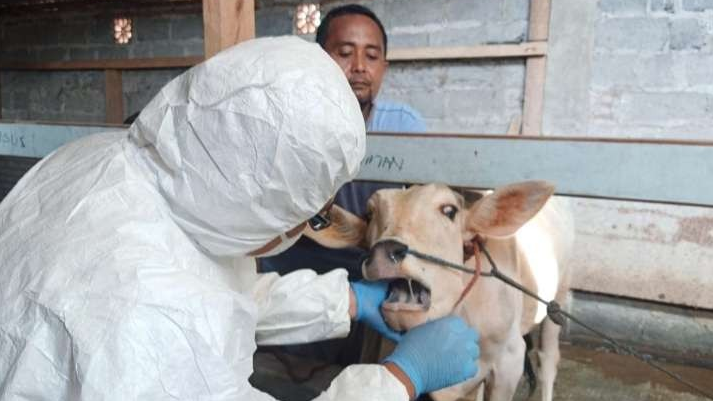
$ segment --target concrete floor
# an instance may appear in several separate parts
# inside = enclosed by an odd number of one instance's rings
[[[562,359],[559,366],[558,376],[555,384],[554,401],[593,401],[598,400],[625,401],[703,401],[708,399],[694,393],[664,374],[630,356],[623,356],[612,353],[567,345],[562,345]],[[694,384],[713,394],[713,371],[705,369],[669,364],[661,365]],[[517,400],[540,400],[537,393],[529,399],[525,395],[525,389],[521,386]]]
[[[555,401],[680,401],[703,401],[708,399],[702,396],[696,395],[660,372],[629,356],[625,356],[568,345],[562,345],[562,358],[555,387]],[[316,372],[308,382],[296,383],[285,373],[284,365],[272,355],[259,353],[256,357],[256,372],[251,380],[255,386],[272,394],[282,401],[302,401],[314,398],[340,372],[337,367],[330,366]],[[666,364],[663,366],[713,394],[713,370]],[[304,378],[313,367],[320,365],[310,362],[305,363],[290,358],[294,366],[295,373]],[[521,385],[515,400],[520,401],[540,400],[539,393],[528,399],[526,386]]]

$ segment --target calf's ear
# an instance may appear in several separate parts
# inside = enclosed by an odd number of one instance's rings
[[[467,212],[465,226],[470,233],[494,237],[506,237],[512,235],[523,225],[537,214],[554,192],[554,185],[544,181],[528,181],[509,185],[495,189],[492,193],[486,195],[471,206]]]
[[[337,248],[358,247],[367,248],[365,238],[367,223],[360,218],[336,205],[333,205],[330,212],[331,225],[324,229],[317,231],[312,230],[308,225],[304,231],[304,235],[318,243],[329,248]]]

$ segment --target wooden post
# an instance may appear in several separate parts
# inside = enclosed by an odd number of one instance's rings
[[[550,0],[531,0],[530,9],[528,41],[548,41],[550,12]]]
[[[526,62],[526,73],[523,114],[522,134],[531,135],[542,135],[542,120],[544,97],[544,88],[546,73],[546,56],[528,58]],[[535,42],[539,41],[546,42],[548,39],[550,8],[550,0],[531,0],[530,7],[529,32],[529,42]]]
[[[117,124],[121,124],[123,121],[123,101],[122,78],[122,70],[108,69],[105,72],[105,97],[106,119],[106,123]]]
[[[255,37],[255,29],[254,0],[203,0],[204,42],[204,53],[206,60],[222,50],[242,41],[250,39]]]

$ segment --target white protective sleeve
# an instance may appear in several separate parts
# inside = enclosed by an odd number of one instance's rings
[[[264,345],[303,343],[345,336],[349,333],[350,321],[348,313],[349,299],[349,286],[346,269],[338,269],[320,276],[311,270],[298,270],[282,277],[273,272],[260,275],[254,288],[253,296],[258,306],[258,319],[256,333],[257,344]],[[321,394],[315,401],[355,401],[359,400],[390,401],[409,400],[405,387],[390,372],[380,365],[353,365],[343,370],[333,381],[327,391]]]
[[[284,276],[273,273],[260,274],[253,291],[253,297],[258,307],[258,321],[256,331],[256,340],[259,345],[279,345],[304,343],[342,337],[346,337],[350,330],[349,303],[349,286],[346,269],[338,269],[323,275],[319,275],[313,271],[304,269],[296,271]]]
[[[359,400],[382,401],[408,401],[408,394],[404,386],[384,367],[380,365],[353,365],[344,369],[333,381],[328,390],[316,398],[315,401],[355,401]]]
[[[328,389],[312,401],[409,401],[408,394],[404,386],[384,367],[380,365],[353,365],[346,368],[333,380]],[[272,396],[255,389],[251,389],[243,395],[251,401],[276,401]]]

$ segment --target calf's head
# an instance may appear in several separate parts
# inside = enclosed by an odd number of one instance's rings
[[[435,264],[408,254],[406,249],[413,249],[460,265],[473,256],[473,241],[476,235],[483,237],[506,237],[512,235],[541,209],[554,190],[553,185],[540,181],[531,181],[501,187],[470,204],[460,195],[444,185],[413,186],[408,189],[387,189],[376,192],[368,201],[366,222],[338,208],[332,212],[333,224],[329,229],[306,234],[328,247],[361,246],[371,251],[362,266],[364,277],[369,280],[390,280],[388,297],[381,310],[388,324],[395,330],[404,330],[451,313],[471,277],[469,274]]]

